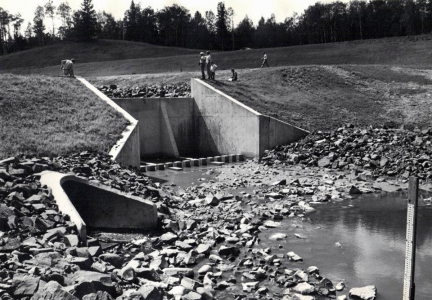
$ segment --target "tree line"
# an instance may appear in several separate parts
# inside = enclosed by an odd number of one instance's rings
[[[281,22],[276,22],[274,15],[267,19],[261,18],[256,26],[247,15],[236,27],[233,20],[235,13],[231,7],[227,7],[224,2],[219,2],[214,13],[211,9],[203,14],[197,11],[192,16],[187,8],[177,5],[167,6],[160,10],[141,6],[132,1],[129,9],[125,11],[123,19],[117,20],[111,14],[104,11],[96,13],[91,0],[83,0],[80,9],[73,12],[67,2],[63,2],[57,7],[53,6],[53,0],[48,0],[44,6],[38,6],[34,15],[33,23],[29,22],[22,35],[21,30],[23,20],[20,14],[12,15],[0,7],[0,30],[1,54],[13,52],[54,43],[62,40],[89,41],[100,39],[119,39],[168,46],[226,51],[247,48],[261,48],[348,41],[353,40],[424,34],[432,33],[432,0],[353,0],[347,3],[337,1],[326,4],[318,2],[310,6],[301,14],[294,13]],[[61,26],[55,27],[55,18],[61,20]]]

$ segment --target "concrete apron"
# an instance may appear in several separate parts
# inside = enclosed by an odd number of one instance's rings
[[[134,229],[147,230],[155,228],[157,224],[157,209],[154,203],[134,196],[127,195],[111,188],[73,175],[62,174],[57,172],[46,171],[41,173],[40,183],[50,188],[60,211],[70,217],[71,221],[75,224],[83,244],[87,245],[87,239],[86,230],[87,226],[94,228],[109,229]]]

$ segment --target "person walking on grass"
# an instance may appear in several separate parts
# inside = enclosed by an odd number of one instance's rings
[[[73,69],[73,65],[75,61],[75,59],[73,58],[69,60],[62,60],[61,63],[61,68],[63,71],[63,75],[69,76],[71,77],[75,77],[74,74]]]
[[[201,69],[202,79],[205,80],[205,75],[206,59],[206,55],[205,57],[204,52],[201,52],[200,55],[199,65]]]
[[[232,74],[231,78],[227,79],[230,81],[237,81],[237,74],[233,68],[232,70],[231,68]]]
[[[208,78],[211,79],[211,69],[212,59],[209,51],[207,51],[206,54],[207,54],[206,57],[206,65]]]
[[[210,66],[211,75],[210,79],[215,80],[215,72],[217,68],[217,65],[213,62],[211,62],[211,68]]]
[[[268,68],[269,66],[269,65],[267,61],[267,55],[264,51],[263,53],[263,57],[261,58],[263,61],[262,65],[261,66],[262,69],[265,63],[267,66]]]

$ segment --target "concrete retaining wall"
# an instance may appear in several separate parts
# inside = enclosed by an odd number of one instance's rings
[[[117,161],[124,166],[130,166],[138,168],[140,167],[140,137],[139,133],[138,120],[134,118],[125,110],[119,106],[112,100],[105,95],[83,78],[78,76],[77,79],[98,96],[102,100],[112,107],[121,114],[126,119],[131,123],[127,126],[121,137],[112,148],[109,153],[113,160]]]
[[[270,149],[278,145],[285,144],[296,141],[308,134],[308,132],[292,125],[259,113],[213,87],[199,79],[192,79],[191,85],[192,89],[192,95],[195,100],[196,108],[195,124],[197,131],[197,142],[200,153],[218,154],[233,153],[240,153],[246,156],[253,157],[261,157],[266,149]]]

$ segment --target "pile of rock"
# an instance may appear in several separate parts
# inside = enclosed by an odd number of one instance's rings
[[[399,176],[405,179],[411,175],[415,175],[422,179],[432,179],[432,150],[431,146],[432,140],[432,130],[428,129],[422,130],[418,129],[412,130],[406,130],[379,128],[358,128],[352,125],[347,125],[336,130],[328,132],[317,131],[312,133],[305,138],[298,142],[283,146],[279,146],[266,152],[261,161],[267,165],[278,164],[302,164],[308,166],[317,166],[325,168],[340,169],[344,170],[361,169],[369,170],[373,176]]]
[[[178,98],[187,98],[191,97],[191,88],[190,84],[186,83],[180,83],[176,84],[156,85],[125,87],[120,87],[114,84],[108,86],[104,85],[97,88],[106,95],[111,98],[157,98],[161,97]]]
[[[68,157],[46,158],[11,158],[0,161],[0,294],[2,299],[63,299],[109,299],[122,294],[122,283],[111,275],[112,271],[122,266],[125,261],[124,255],[115,254],[122,249],[120,244],[105,244],[91,237],[85,247],[81,243],[74,224],[69,220],[68,216],[59,212],[50,190],[40,184],[37,173],[46,170],[51,170],[74,173],[144,197],[149,198],[156,202],[161,199],[157,189],[146,177],[140,176],[129,170],[122,169],[107,156],[85,152]]]
[[[334,298],[336,291],[344,289],[343,282],[334,286],[332,282],[319,274],[318,268],[312,267],[305,270],[294,264],[302,262],[302,258],[288,249],[285,254],[272,254],[272,249],[260,246],[259,233],[270,228],[277,228],[284,217],[300,218],[313,209],[302,196],[307,194],[316,196],[316,202],[330,197],[312,189],[313,185],[295,180],[279,180],[254,192],[255,196],[269,199],[261,204],[251,203],[247,210],[244,205],[250,202],[251,195],[234,196],[226,190],[249,185],[251,176],[258,181],[269,176],[263,171],[250,172],[251,165],[246,164],[242,167],[248,176],[227,182],[207,182],[178,191],[170,187],[160,187],[141,174],[121,167],[107,156],[88,152],[83,152],[68,157],[7,159],[0,162],[0,224],[1,228],[0,251],[0,294],[3,299],[83,299],[89,300],[126,299],[213,299],[217,296],[226,299],[261,299],[267,297],[290,299],[313,299],[313,294]],[[45,169],[76,174],[131,194],[153,201],[158,208],[160,230],[135,240],[107,240],[89,237],[87,246],[82,245],[74,226],[67,217],[59,212],[49,189],[40,185],[37,174]],[[270,282],[279,286],[283,292],[279,294],[270,293],[267,286]],[[275,234],[274,239],[279,240],[287,238],[285,234]],[[331,178],[323,177],[328,186]]]

